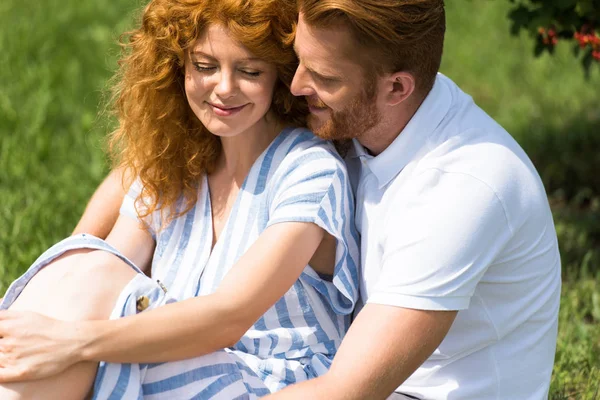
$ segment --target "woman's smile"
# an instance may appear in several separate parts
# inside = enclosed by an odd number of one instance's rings
[[[213,103],[209,102],[206,102],[212,109],[215,115],[222,117],[226,117],[234,115],[238,113],[248,105],[248,103],[240,106],[227,106]]]

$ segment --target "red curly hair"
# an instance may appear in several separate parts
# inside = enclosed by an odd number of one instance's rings
[[[210,24],[221,24],[229,29],[230,35],[256,56],[276,66],[278,76],[271,108],[275,116],[284,123],[299,126],[304,126],[308,108],[304,100],[291,95],[289,88],[298,63],[292,47],[293,34],[297,18],[296,0],[152,0],[144,9],[140,28],[126,33],[122,45],[124,54],[120,61],[113,92],[113,101],[119,124],[109,139],[110,152],[117,165],[128,173],[124,175],[140,178],[142,191],[138,199],[144,205],[137,210],[142,218],[160,209],[162,219],[167,222],[191,209],[197,200],[198,184],[202,176],[213,171],[221,149],[220,140],[202,125],[190,108],[184,90],[184,63],[189,49]],[[183,207],[177,208],[182,199]]]

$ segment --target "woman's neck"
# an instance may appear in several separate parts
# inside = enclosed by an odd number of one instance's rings
[[[272,119],[265,120],[263,124],[257,124],[256,128],[232,137],[221,137],[222,151],[217,164],[216,173],[222,175],[229,176],[241,186],[250,169],[256,160],[280,132],[282,128],[281,124]]]

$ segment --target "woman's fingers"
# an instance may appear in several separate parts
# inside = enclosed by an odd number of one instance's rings
[[[1,310],[0,313],[0,338],[2,338],[5,334],[8,328],[11,314],[11,312],[7,310]]]
[[[44,378],[60,373],[74,363],[70,356],[71,348],[69,341],[66,323],[32,312],[8,311],[0,313],[0,383],[11,382]]]
[[[18,361],[19,357],[10,337],[2,337],[0,340],[0,382],[4,383],[20,381],[26,379],[27,371],[18,367]]]

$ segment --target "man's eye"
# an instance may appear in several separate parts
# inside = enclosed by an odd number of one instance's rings
[[[207,72],[212,71],[216,69],[216,67],[209,65],[195,63],[193,64],[195,69],[200,72]]]
[[[327,84],[333,84],[338,82],[340,81],[336,78],[323,76],[322,75],[314,74],[315,78],[322,83]]]

